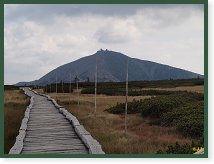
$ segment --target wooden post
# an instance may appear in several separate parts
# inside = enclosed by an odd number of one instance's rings
[[[78,84],[78,80],[79,82],[78,75],[76,79],[77,89],[77,96],[78,106],[79,108],[79,95]]]
[[[127,112],[128,108],[127,110],[128,100],[128,60],[127,58],[126,69],[126,97],[125,110],[125,134],[127,134]]]
[[[71,103],[71,94],[70,96],[71,92],[71,71],[70,73],[70,78],[69,89],[69,93],[70,105]]]
[[[96,56],[96,60],[95,73],[95,101],[94,99],[95,103],[94,110],[94,114],[96,114],[97,104],[96,96],[97,92],[97,58]]]
[[[63,81],[62,79],[62,93],[64,93]]]
[[[50,94],[51,92],[51,82],[50,84]]]
[[[56,74],[56,101],[57,99],[57,72]]]
[[[70,74],[70,82],[69,89],[69,93],[71,93],[71,72]]]

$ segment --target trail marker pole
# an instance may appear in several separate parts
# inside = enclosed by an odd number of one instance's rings
[[[51,92],[51,82],[50,84],[50,94]]]
[[[69,89],[69,93],[71,93],[71,72],[70,74],[70,80]]]
[[[128,102],[128,61],[127,59],[126,68],[126,96],[125,109],[125,134],[127,134],[127,112],[128,108],[127,110]]]
[[[94,113],[96,116],[97,102],[96,98],[97,90],[97,58],[96,56],[96,60],[95,73],[95,100],[94,98],[95,103],[93,104],[95,104],[94,109]]]
[[[56,74],[56,101],[57,99],[57,72]]]
[[[63,80],[62,82],[62,93],[64,93]]]
[[[79,108],[79,93],[78,86],[78,82],[79,80],[77,75],[76,86],[77,84],[77,96],[78,106]]]
[[[70,73],[70,80],[69,87],[69,91],[70,97],[69,95],[70,101],[70,105],[71,103],[71,71]]]

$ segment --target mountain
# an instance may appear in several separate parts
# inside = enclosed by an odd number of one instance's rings
[[[98,76],[98,81],[107,82],[111,81],[118,82],[125,81],[126,73],[126,63],[128,59],[129,75],[129,81],[150,80],[154,80],[177,79],[184,79],[202,77],[203,79],[203,75],[202,75],[181,69],[149,61],[137,59],[135,58],[131,58],[121,53],[107,50],[103,50],[101,49],[94,54],[89,56],[84,57],[77,60],[61,66],[53,70],[39,79],[35,81],[29,82],[20,82],[16,84],[17,86],[30,85],[34,84],[35,85],[44,85],[56,82],[56,75],[57,77],[57,82],[70,82],[70,78],[73,82],[77,74],[80,81],[94,81],[95,69],[96,62],[97,60]]]

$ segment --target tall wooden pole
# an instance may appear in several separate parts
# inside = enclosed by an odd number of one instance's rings
[[[77,95],[78,107],[79,105],[79,93],[78,84],[79,78],[78,80],[78,75],[76,76],[77,78],[76,79],[76,83],[77,87],[76,85],[77,89]]]
[[[94,115],[96,113],[97,105],[96,95],[97,93],[97,58],[96,56],[96,60],[95,73],[95,102],[94,111]]]
[[[71,72],[70,74],[70,82],[69,89],[69,93],[71,93]]]
[[[64,93],[63,81],[62,79],[62,93]]]
[[[128,61],[127,59],[126,68],[126,97],[125,110],[125,134],[127,134],[127,112],[128,108],[127,110],[128,102]]]
[[[56,74],[56,100],[57,98],[57,72]]]
[[[70,73],[69,86],[69,95],[70,105],[71,103],[71,94],[70,96],[71,92],[71,81],[72,83],[71,75],[71,71]]]
[[[51,92],[51,82],[50,84],[50,94]]]

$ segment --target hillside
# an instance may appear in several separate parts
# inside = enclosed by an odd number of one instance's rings
[[[181,69],[149,61],[137,59],[135,58],[131,58],[121,53],[107,50],[98,50],[95,54],[81,58],[77,60],[61,66],[53,70],[39,79],[35,81],[31,82],[22,82],[15,84],[19,86],[24,85],[44,85],[56,82],[56,74],[57,76],[57,81],[70,82],[70,76],[73,82],[77,74],[80,81],[94,81],[95,67],[97,60],[98,74],[98,82],[107,82],[111,81],[116,82],[126,81],[125,80],[126,63],[128,59],[129,65],[129,81],[152,80],[178,79],[198,78],[198,76],[203,77],[202,75]]]

